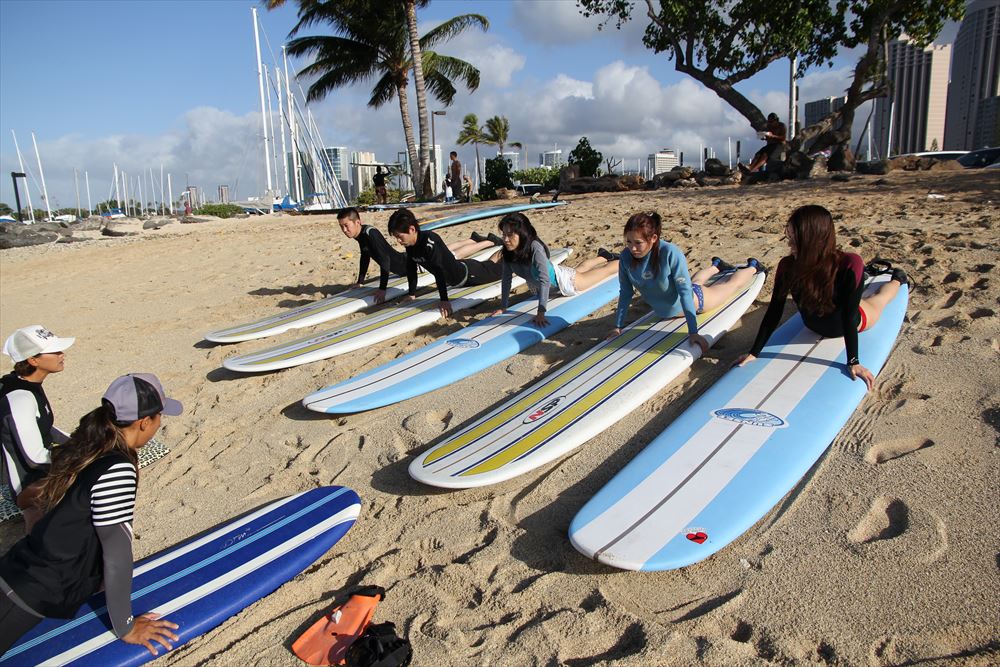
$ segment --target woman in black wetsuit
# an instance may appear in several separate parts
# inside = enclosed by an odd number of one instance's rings
[[[87,599],[103,586],[110,624],[116,636],[127,643],[144,645],[154,657],[159,653],[154,641],[169,651],[178,625],[152,614],[133,617],[131,603],[133,561],[132,550],[132,519],[137,487],[137,451],[153,437],[161,424],[161,415],[180,415],[182,404],[167,397],[154,375],[141,373],[122,376],[115,380],[104,394],[101,406],[83,416],[67,442],[53,450],[50,471],[40,484],[38,499],[45,513],[29,535],[18,542],[0,559],[0,656],[44,617],[72,618]]]
[[[874,326],[886,306],[896,295],[901,286],[909,283],[906,274],[883,260],[875,260],[866,267],[859,255],[838,250],[831,213],[821,205],[807,205],[793,211],[785,230],[791,253],[782,259],[776,269],[772,298],[750,352],[739,357],[735,363],[741,366],[755,360],[780,321],[786,298],[790,293],[806,326],[824,337],[844,337],[848,368],[851,379],[861,378],[870,390],[874,384],[874,375],[859,362],[858,333]],[[891,272],[891,280],[883,284],[876,293],[862,299],[865,271],[871,275]]]

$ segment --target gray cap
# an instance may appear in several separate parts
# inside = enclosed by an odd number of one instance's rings
[[[114,410],[116,422],[130,422],[159,413],[170,416],[180,415],[183,408],[179,401],[166,397],[161,384],[155,375],[147,373],[134,373],[119,377],[111,383],[103,397]]]

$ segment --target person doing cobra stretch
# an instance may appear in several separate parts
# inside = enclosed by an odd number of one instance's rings
[[[664,318],[673,317],[683,313],[688,325],[688,339],[691,344],[698,345],[704,355],[709,346],[706,339],[698,333],[697,314],[717,309],[752,280],[756,273],[766,271],[755,258],[749,258],[747,266],[737,269],[717,257],[713,258],[710,266],[689,277],[686,259],[679,247],[662,239],[662,219],[656,212],[634,214],[627,222],[624,231],[626,249],[622,251],[619,266],[620,292],[615,327],[607,337],[614,337],[621,332],[634,291],[637,290],[657,315]],[[723,271],[732,271],[711,284],[706,284],[709,278]]]
[[[618,270],[618,260],[605,250],[600,250],[609,255],[586,260],[575,269],[550,262],[547,246],[540,240],[536,231],[526,216],[518,211],[504,216],[497,225],[503,240],[501,294],[501,308],[493,313],[498,316],[508,308],[513,276],[515,274],[525,279],[530,289],[538,295],[538,307],[533,322],[540,327],[549,324],[545,316],[550,292],[553,287],[562,296],[573,296],[588,289],[602,280],[615,274]]]
[[[886,306],[908,281],[907,275],[884,260],[876,259],[866,267],[860,255],[841,251],[837,246],[835,230],[830,212],[822,206],[806,205],[793,212],[785,228],[790,253],[780,261],[775,271],[775,282],[770,302],[750,351],[737,359],[735,364],[742,366],[756,359],[779,323],[787,296],[791,295],[806,326],[823,337],[844,337],[848,372],[852,379],[862,378],[868,390],[874,386],[874,375],[859,362],[858,333],[874,326]],[[892,277],[868,297],[863,297],[866,271],[870,276],[888,272]]]

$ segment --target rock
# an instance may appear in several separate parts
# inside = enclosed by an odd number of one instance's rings
[[[809,178],[814,160],[804,153],[800,151],[796,151],[791,153],[786,161],[786,167],[794,174],[793,178],[804,179]]]
[[[899,169],[906,171],[917,171],[920,167],[919,158],[912,156],[898,156],[889,160],[890,170]]]
[[[645,182],[641,175],[634,174],[631,174],[620,177],[619,182],[621,186],[628,190],[634,190],[643,189]]]
[[[148,220],[143,223],[142,228],[145,230],[151,229],[156,230],[161,228],[164,226],[172,223],[172,220],[168,218],[153,218]]]
[[[883,160],[875,160],[871,161],[860,161],[856,163],[856,170],[858,174],[877,175],[886,175],[892,168],[891,163]]]
[[[626,188],[620,183],[620,177],[612,175],[611,176],[595,177],[580,177],[568,182],[564,190],[562,187],[559,191],[579,194],[583,193],[604,192],[613,192],[624,191]]]
[[[684,179],[681,179],[675,182],[677,185],[683,187],[698,187],[698,182],[693,178],[688,178]]]
[[[722,178],[714,178],[702,177],[699,182],[701,186],[717,186],[722,185]]]
[[[57,232],[49,230],[32,229],[41,225],[4,224],[0,226],[0,249],[6,249],[52,243],[58,240],[61,236]]]
[[[568,184],[580,177],[579,165],[571,164],[564,167],[560,170],[558,190],[563,191],[568,190]]]
[[[137,232],[119,231],[106,226],[101,232],[102,236],[111,237],[118,237],[135,236],[139,234]]]
[[[725,177],[730,175],[731,170],[717,158],[710,158],[705,161],[704,168],[704,172],[710,176],[717,177]]]
[[[687,179],[692,177],[694,173],[691,168],[678,166],[667,172],[663,172],[654,176],[653,180],[657,187],[668,187],[683,179]]]
[[[720,185],[738,185],[741,181],[741,177],[738,173],[731,176],[724,178],[720,180]]]
[[[831,180],[841,182],[846,182],[851,179],[850,175],[846,173],[835,173],[831,178]]]
[[[929,171],[961,171],[965,169],[957,160],[937,160],[929,167]]]
[[[812,159],[812,164],[805,178],[812,179],[816,178],[828,172],[827,158],[823,155],[819,155]]]
[[[189,215],[186,215],[180,218],[180,223],[185,224],[193,224],[209,222],[211,220],[208,218],[197,217]]]
[[[834,148],[828,161],[828,167],[830,171],[854,171],[856,160],[850,148],[843,146],[838,146]]]
[[[518,195],[516,190],[504,188],[498,188],[496,191],[497,199],[515,199]]]

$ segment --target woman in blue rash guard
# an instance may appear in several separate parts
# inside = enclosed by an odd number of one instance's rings
[[[636,289],[657,315],[664,318],[674,317],[683,313],[688,325],[688,339],[691,344],[699,346],[704,355],[709,346],[706,339],[698,333],[697,314],[718,308],[753,279],[755,274],[765,269],[754,257],[748,260],[747,266],[737,269],[717,257],[713,258],[710,266],[690,276],[685,258],[679,247],[662,239],[662,221],[658,213],[636,213],[627,221],[624,231],[626,249],[621,252],[619,267],[620,292],[615,327],[607,337],[614,337],[621,333],[633,294]],[[723,271],[732,272],[709,285],[705,284],[711,277]]]
[[[171,631],[179,626],[152,613],[133,618],[131,606],[132,568],[132,521],[138,478],[138,449],[146,445],[160,427],[162,415],[178,416],[183,408],[179,402],[166,397],[156,376],[141,373],[122,376],[113,382],[103,396],[101,406],[83,416],[67,442],[53,450],[48,475],[41,481],[38,501],[44,514],[30,534],[14,545],[0,560],[0,655],[7,651],[18,639],[46,617],[72,618],[85,601],[103,587],[112,630],[124,642],[145,646],[153,656],[159,654],[155,642],[169,651],[178,637]]]

